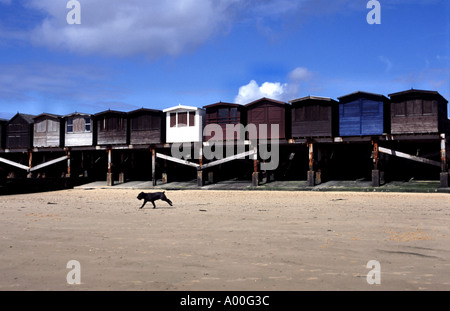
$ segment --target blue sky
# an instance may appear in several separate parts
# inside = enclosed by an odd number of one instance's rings
[[[386,95],[411,88],[437,91],[450,100],[450,0],[381,0],[381,25],[368,25],[366,17],[370,10],[366,7],[369,0],[300,0],[296,1],[280,0],[126,0],[81,0],[81,25],[68,25],[66,18],[69,11],[66,0],[0,0],[0,118],[9,118],[18,112],[37,114],[45,112],[65,115],[75,111],[93,113],[110,109],[130,111],[141,107],[163,109],[180,104],[200,107],[221,101],[245,104],[263,96],[285,101],[309,95],[325,96],[335,98],[360,90]]]

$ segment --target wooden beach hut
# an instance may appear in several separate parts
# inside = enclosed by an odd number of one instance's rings
[[[327,97],[309,96],[290,101],[291,105],[291,134],[292,138],[317,137],[332,137],[337,136],[339,127],[339,105],[337,101]]]
[[[354,136],[377,135],[381,135],[385,133],[389,133],[390,128],[389,105],[389,99],[382,95],[359,91],[338,98],[339,100],[339,136]]]
[[[128,113],[130,125],[130,145],[142,145],[159,144],[164,143],[165,121],[164,115],[163,111],[144,108],[141,108]]]
[[[4,119],[0,119],[0,149],[4,149],[5,145],[6,131],[6,125],[8,121],[9,120]]]
[[[17,113],[14,117],[9,120],[6,125],[6,138],[5,149],[17,149],[28,150],[32,148],[33,142],[33,121],[34,115],[27,114]]]
[[[289,108],[287,104],[283,102],[267,98],[262,98],[245,105],[247,112],[247,125],[252,124],[256,125],[258,132],[258,139],[278,139],[282,140],[287,138],[286,127],[288,119]],[[279,129],[278,133],[272,133],[271,128],[272,124],[278,125]],[[267,126],[267,129],[266,133],[261,131],[261,127]]]
[[[63,146],[63,137],[61,123],[62,117],[58,115],[46,113],[43,113],[33,118],[34,122],[33,143],[33,147],[40,148],[58,148]]]
[[[206,113],[204,109],[190,106],[180,105],[163,110],[166,115],[166,142],[169,143],[198,142],[203,142],[203,131]]]
[[[205,139],[207,141],[214,137],[215,140],[227,140],[227,125],[232,125],[234,126],[239,124],[246,125],[246,118],[245,107],[241,105],[232,103],[219,102],[214,104],[208,105],[203,107],[206,111],[206,125],[215,124],[219,125],[222,129],[222,137],[218,137],[215,132],[214,135],[206,136]],[[231,140],[236,140],[244,139],[244,137],[241,137],[240,132],[230,132],[229,135]]]
[[[97,129],[96,141],[97,145],[124,145],[128,144],[128,117],[127,113],[118,111],[110,110],[106,110],[108,111],[101,112],[94,115],[95,120]]]
[[[66,147],[79,147],[94,146],[94,127],[93,116],[89,114],[76,112],[71,114],[70,114],[63,117],[64,126],[65,144]]]
[[[436,91],[418,90],[413,89],[405,91],[389,94],[391,101],[391,134],[415,134],[438,133],[445,133],[448,129],[449,120],[447,114],[447,105],[448,101]]]

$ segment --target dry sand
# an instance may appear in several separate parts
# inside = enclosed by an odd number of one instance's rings
[[[74,190],[0,197],[0,290],[289,290],[450,290],[450,196],[445,194],[358,193],[340,192],[192,191],[167,191],[167,195],[174,203],[173,208],[161,201],[157,202],[158,209],[152,209],[150,204],[139,211],[140,202],[136,198],[138,190],[100,190]],[[81,285],[69,285],[65,278],[71,270],[65,267],[71,259],[81,263]],[[381,266],[381,285],[368,285],[366,278],[370,270],[366,265],[371,260],[378,260]]]

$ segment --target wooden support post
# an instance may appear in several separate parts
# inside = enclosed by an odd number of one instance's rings
[[[31,173],[32,165],[32,152],[30,149],[28,152],[29,161],[27,162],[29,162],[28,167],[28,171],[27,178],[32,178],[32,171]]]
[[[155,149],[151,149],[152,157],[152,185],[155,186],[157,185],[156,176],[156,151]]]
[[[201,144],[200,143],[198,151],[199,157],[199,166],[197,170],[197,184],[199,187],[203,187],[204,185],[203,167],[202,169],[203,161],[203,145]]]
[[[307,146],[308,146],[309,160],[309,169],[307,173],[307,185],[311,187],[314,187],[315,185],[315,181],[314,162],[314,144],[312,143],[308,143]]]
[[[441,134],[440,136],[441,140],[441,164],[440,183],[440,187],[443,188],[448,188],[449,186],[449,174],[447,162],[446,140],[446,136],[445,134]]]
[[[112,151],[109,147],[107,150],[108,156],[108,164],[107,181],[107,186],[113,186],[114,184],[114,180],[112,170]]]
[[[121,161],[120,168],[119,179],[119,183],[123,184],[124,182],[125,184],[125,180],[124,163],[124,154],[122,150],[121,152],[121,157],[120,155]]]
[[[258,164],[258,151],[257,146],[254,146],[253,149],[254,153],[253,154],[253,165],[252,182],[252,186],[256,187],[259,185],[259,181]]]
[[[67,167],[66,178],[70,178],[71,176],[71,164],[70,151],[69,149],[66,153],[67,159]]]
[[[373,150],[373,161],[372,180],[372,187],[379,187],[380,185],[380,172],[378,168],[379,156],[379,148],[378,141],[374,140],[372,140]]]

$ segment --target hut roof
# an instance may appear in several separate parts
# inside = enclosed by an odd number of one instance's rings
[[[439,99],[445,102],[445,103],[449,103],[448,102],[441,94],[436,91],[435,91],[411,89],[409,90],[404,91],[388,94],[388,96],[392,99],[401,99],[420,96],[426,97],[430,97]]]
[[[131,115],[140,113],[144,112],[155,113],[162,113],[162,111],[160,110],[145,108],[141,108],[128,112],[128,115]]]
[[[281,101],[276,100],[264,97],[262,98],[261,98],[245,105],[245,107],[251,106],[259,103],[264,101],[268,101],[277,105],[286,105],[286,103]]]
[[[201,108],[191,106],[179,105],[177,106],[176,106],[169,108],[163,110],[164,113],[169,112],[175,111],[178,110],[186,110],[191,111],[204,110]]]
[[[34,120],[35,115],[19,113],[16,114],[16,115],[11,118],[8,122],[9,123],[13,121],[15,119],[20,116],[23,119],[28,123],[31,124],[35,121]]]
[[[339,97],[338,96],[339,101],[344,102],[348,102],[353,100],[357,98],[364,98],[377,100],[381,100],[385,102],[389,100],[388,98],[381,94],[371,93],[362,91],[359,91],[352,93]]]
[[[314,96],[309,95],[309,96],[304,97],[296,99],[289,101],[291,104],[308,102],[313,101],[329,102],[334,104],[338,102],[328,97]]]

